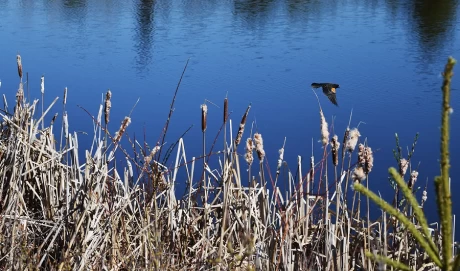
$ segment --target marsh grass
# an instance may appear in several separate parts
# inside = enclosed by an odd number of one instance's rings
[[[403,168],[409,166],[416,139],[406,164],[401,165],[400,146],[397,162],[401,169],[389,171],[395,183],[395,205],[388,204],[359,184],[370,179],[373,157],[367,142],[359,142],[361,136],[357,128],[347,127],[341,146],[336,135],[329,139],[331,132],[321,107],[318,132],[324,149],[322,157],[310,157],[308,170],[303,174],[303,158],[300,154],[293,173],[284,159],[285,139],[276,162],[276,179],[272,179],[260,131],[244,136],[246,123],[251,105],[246,110],[234,135],[228,106],[229,98],[224,98],[223,123],[224,142],[206,149],[206,140],[208,109],[201,107],[203,153],[199,158],[186,156],[186,144],[182,137],[161,156],[180,82],[176,89],[166,123],[159,140],[153,147],[129,137],[129,115],[120,121],[120,128],[114,133],[108,130],[110,116],[112,92],[108,90],[95,117],[90,114],[94,128],[92,146],[79,158],[78,133],[70,131],[65,107],[67,88],[64,93],[62,135],[65,142],[57,147],[54,123],[57,113],[50,124],[45,123],[45,117],[55,111],[56,98],[36,119],[38,100],[30,101],[24,98],[22,80],[22,64],[18,61],[20,81],[13,113],[9,111],[5,95],[0,135],[0,265],[2,269],[27,270],[316,270],[389,270],[390,266],[407,270],[432,270],[447,263],[456,253],[452,245],[445,245],[444,234],[452,235],[452,230],[432,227],[422,215],[427,193],[425,187],[420,208],[408,193],[412,194],[417,175],[410,175],[410,188],[405,185]],[[381,206],[381,217],[375,221],[370,220],[369,213],[363,218],[359,207],[355,209],[355,195],[350,206],[347,192],[350,178],[357,192],[364,193]],[[187,184],[187,192],[180,200],[175,197],[175,185],[184,178]],[[117,152],[125,157],[127,164],[114,163]],[[243,137],[247,137],[244,151],[239,152],[238,147]],[[252,168],[254,150],[260,165]],[[210,159],[221,166],[216,169],[209,168]],[[406,197],[401,201],[396,187],[400,187]],[[438,192],[450,193],[445,186],[439,185]],[[333,174],[328,176],[328,164],[334,167]],[[445,167],[438,183],[445,182]],[[125,147],[122,138],[128,139],[130,150]],[[201,159],[204,167],[195,165]],[[443,228],[451,222],[443,220]]]

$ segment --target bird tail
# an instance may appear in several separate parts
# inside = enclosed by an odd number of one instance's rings
[[[321,83],[313,83],[312,82],[311,87],[316,88],[322,87],[324,85]]]

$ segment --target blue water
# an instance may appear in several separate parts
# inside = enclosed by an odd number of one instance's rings
[[[228,94],[234,133],[248,103],[253,103],[248,121],[262,133],[268,160],[273,175],[279,150],[286,136],[285,159],[294,171],[298,155],[303,155],[307,170],[313,142],[317,162],[321,154],[318,105],[310,87],[311,82],[339,82],[338,99],[339,107],[335,107],[319,92],[319,97],[329,125],[334,118],[334,128],[341,139],[353,108],[352,128],[360,122],[361,142],[366,138],[375,152],[374,169],[370,176],[370,188],[390,200],[393,194],[387,180],[387,167],[396,166],[392,151],[395,147],[394,133],[398,133],[406,157],[416,132],[420,135],[412,162],[420,171],[417,186],[429,185],[427,209],[431,223],[437,218],[434,200],[433,177],[439,174],[439,136],[442,72],[448,56],[452,55],[460,61],[459,6],[455,0],[425,1],[316,1],[291,0],[253,1],[158,0],[154,1],[38,1],[28,0],[12,1],[2,0],[0,4],[0,92],[6,94],[12,104],[17,87],[16,54],[21,53],[24,69],[29,75],[31,98],[40,98],[40,75],[45,75],[45,104],[49,104],[56,96],[62,97],[64,86],[69,88],[67,108],[71,131],[87,131],[89,135],[79,134],[81,147],[88,146],[92,139],[92,121],[79,105],[96,115],[105,91],[110,88],[113,94],[110,130],[116,132],[124,116],[128,115],[139,98],[139,102],[134,109],[128,133],[143,143],[144,137],[151,147],[157,142],[166,119],[173,94],[185,63],[190,58],[176,101],[167,139],[168,147],[190,126],[195,125],[184,138],[188,157],[201,156],[200,105],[207,100],[219,106],[208,103],[208,151],[221,124],[223,99]],[[460,215],[460,202],[454,195],[460,188],[457,180],[460,159],[457,139],[460,135],[457,107],[460,111],[460,69],[457,65],[452,87],[452,120],[451,167],[454,212]],[[59,102],[49,117],[63,110]],[[184,180],[179,180],[179,188],[184,185]]]

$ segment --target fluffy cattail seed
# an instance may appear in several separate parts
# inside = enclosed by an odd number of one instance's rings
[[[331,145],[332,161],[335,167],[336,166],[338,165],[338,151],[340,147],[340,143],[338,141],[338,136],[336,135],[334,135],[331,140]]]
[[[347,151],[352,152],[353,152],[356,147],[358,140],[359,137],[361,136],[358,129],[356,128],[352,128],[349,133],[349,137],[346,143],[346,147]]]
[[[19,87],[16,95],[17,101],[17,105],[18,107],[22,104],[24,96],[23,85],[22,81],[20,84],[19,82]]]
[[[408,168],[409,163],[408,162],[405,158],[401,158],[403,159],[400,159],[399,164],[399,168],[400,172],[399,172],[402,178],[406,173]]]
[[[373,166],[373,153],[371,148],[370,147],[366,147],[362,144],[359,144],[358,147],[359,151],[358,152],[358,162],[361,167],[362,165],[365,174],[369,174],[372,170]]]
[[[125,132],[127,128],[131,121],[130,117],[125,117],[121,124],[120,128],[115,134],[114,140],[115,142],[119,142],[122,136]]]
[[[422,199],[421,203],[422,207],[425,201],[426,203],[427,197],[427,193],[426,188],[422,193]]]
[[[45,90],[44,80],[44,76],[41,76],[41,93],[44,94]]]
[[[207,127],[207,106],[206,104],[202,104],[201,107],[202,112],[201,116],[201,120],[202,132],[205,132]]]
[[[263,162],[265,155],[265,153],[263,143],[262,135],[259,133],[255,133],[254,136],[254,140],[256,148],[256,150],[258,157],[260,161],[260,163],[264,163]]]
[[[21,82],[22,81],[23,73],[22,68],[22,64],[21,57],[18,53],[17,58],[17,62],[18,74],[20,78]]]
[[[420,174],[416,171],[414,169],[411,173],[410,179],[408,183],[408,187],[411,189],[412,189],[414,185],[417,180],[418,174]]]
[[[250,109],[251,107],[251,103],[246,110],[246,111],[242,118],[237,134],[235,141],[235,145],[238,146],[240,144],[244,130],[246,122],[247,117]]]
[[[246,146],[245,151],[246,149],[245,159],[249,166],[253,163],[254,157],[253,159],[253,154],[254,144],[252,139],[250,138],[249,137],[246,141]]]
[[[320,110],[320,114],[321,126],[320,124],[321,129],[322,145],[325,146],[328,144],[329,140],[329,136],[328,123],[327,123],[323,113],[321,109]]]
[[[354,170],[352,176],[352,178],[354,182],[358,182],[360,183],[366,179],[366,176],[364,170],[362,166],[356,166]]]
[[[225,98],[224,101],[224,114],[223,119],[224,123],[227,123],[228,117],[228,98]]]
[[[111,100],[111,96],[112,96],[110,89],[108,89],[107,93],[106,91],[105,106],[104,112],[105,114],[105,123],[108,124],[110,119]]]
[[[279,150],[279,158],[277,162],[277,169],[276,173],[278,174],[280,173],[280,169],[282,165],[282,163],[284,159],[284,146],[280,149]]]
[[[145,157],[144,160],[146,164],[149,164],[155,155],[160,149],[160,146],[155,146],[150,153],[149,156]]]

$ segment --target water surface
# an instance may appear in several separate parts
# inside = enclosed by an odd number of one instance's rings
[[[143,141],[144,137],[151,146],[157,141],[166,119],[173,94],[185,63],[191,58],[178,94],[166,145],[172,144],[185,130],[194,125],[184,138],[189,157],[201,155],[200,106],[207,99],[221,108],[209,104],[208,150],[221,124],[223,98],[228,95],[231,107],[234,133],[247,104],[253,103],[248,121],[262,134],[271,169],[275,169],[278,152],[286,136],[285,159],[294,171],[297,155],[303,155],[306,169],[313,144],[318,161],[321,153],[318,105],[310,87],[311,82],[338,82],[341,87],[338,92],[339,107],[332,106],[321,92],[319,97],[329,124],[334,120],[334,130],[341,137],[353,110],[352,127],[359,125],[362,136],[375,151],[375,165],[370,177],[370,187],[390,200],[392,192],[387,179],[387,167],[396,165],[392,152],[395,147],[394,133],[398,133],[406,157],[417,131],[420,136],[412,162],[420,170],[417,186],[429,185],[427,209],[433,222],[435,216],[433,178],[438,174],[441,72],[449,54],[460,60],[459,7],[456,0],[431,1],[427,0],[397,1],[392,0],[340,1],[277,0],[227,1],[185,0],[129,1],[59,1],[0,1],[0,64],[1,93],[6,93],[12,103],[17,88],[16,53],[21,54],[25,71],[29,73],[31,97],[39,98],[40,75],[44,74],[46,79],[46,104],[62,94],[65,86],[69,89],[67,110],[72,131],[88,131],[89,135],[80,134],[81,146],[89,146],[92,139],[92,120],[77,104],[96,115],[104,93],[109,87],[113,94],[110,130],[114,132],[140,98],[131,116],[133,121],[127,132]],[[460,174],[458,144],[455,139],[460,136],[459,121],[456,110],[460,107],[460,78],[454,75],[452,95],[452,188],[455,193],[460,187],[456,179]],[[460,202],[454,196],[454,212],[459,213]],[[57,105],[55,112],[63,110]]]

